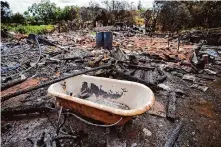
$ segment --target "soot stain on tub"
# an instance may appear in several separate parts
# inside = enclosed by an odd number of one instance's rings
[[[76,96],[80,98],[83,98],[84,99],[89,97],[93,95],[94,93],[96,97],[100,97],[107,98],[116,99],[120,97],[125,93],[128,91],[124,88],[121,88],[122,91],[121,92],[117,92],[115,93],[111,90],[107,91],[109,92],[103,90],[102,87],[102,85],[99,86],[101,87],[99,87],[93,83],[88,84],[88,82],[83,82],[82,85],[81,90]]]
[[[84,99],[90,101],[100,104],[101,104],[115,108],[127,110],[131,109],[130,108],[124,104],[120,103],[116,101],[114,100],[118,98],[119,98],[128,91],[124,88],[121,88],[121,90],[123,91],[114,93],[111,89],[107,92],[103,90],[102,89],[102,85],[98,86],[93,83],[88,84],[88,82],[83,82],[82,85],[80,92],[76,95],[76,97]]]

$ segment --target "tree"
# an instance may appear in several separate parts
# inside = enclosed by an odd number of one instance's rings
[[[202,12],[202,6],[204,2],[202,1],[185,1],[181,2],[184,3],[188,9],[190,13],[191,17],[192,15],[192,20],[190,24],[191,27],[197,27],[195,26],[199,27],[198,26],[202,27],[204,24],[204,16]]]
[[[94,22],[99,21],[105,26],[108,24],[108,14],[106,10],[104,9],[100,10],[102,12],[98,13],[98,14],[95,19]]]
[[[102,13],[101,15],[102,11],[102,9],[101,9],[99,4],[94,1],[90,1],[89,4],[89,8],[88,9],[90,13],[91,17],[90,15],[92,21],[94,21],[98,16],[99,14],[101,17]]]
[[[117,22],[121,22],[130,23],[130,25],[133,21],[132,11],[130,11],[132,8],[132,2],[130,5],[127,1],[113,0],[111,1],[105,0],[101,2],[105,5],[107,12],[108,23],[111,25],[112,25]]]
[[[175,1],[171,2],[167,1],[155,1],[154,5],[157,8],[152,10],[156,11],[155,10],[159,11],[159,18],[157,19],[159,23],[162,27],[162,30],[176,31],[181,29],[185,29],[191,27],[204,27],[208,28],[215,27],[221,27],[221,2],[219,1]]]
[[[62,9],[58,8],[56,12],[57,12],[56,14],[58,22],[59,21],[64,20],[64,21],[68,21],[68,20],[72,21],[73,19],[77,18],[78,13],[76,8],[73,6],[65,6],[64,9]]]
[[[204,17],[204,21],[205,27],[221,27],[221,1],[205,1],[207,2],[203,2],[202,9],[202,13]]]
[[[24,24],[25,22],[25,18],[22,14],[18,13],[16,13],[12,15],[10,21],[13,23]]]
[[[87,21],[91,20],[92,16],[91,17],[91,12],[88,8],[84,7],[82,7],[78,10],[80,11],[78,12],[80,16],[80,19],[85,22],[86,21]]]
[[[200,26],[205,27],[220,27],[221,25],[221,1],[191,1],[193,2],[187,1],[189,2],[185,1],[187,2],[181,2],[183,3],[187,6],[191,14],[193,19],[192,23],[192,27]]]
[[[38,18],[32,15],[29,15],[31,14],[27,11],[25,11],[23,15],[25,19],[26,23],[33,25],[37,25],[38,24],[37,21],[38,23]]]
[[[161,4],[159,16],[159,20],[158,20],[162,26],[162,30],[165,31],[165,30],[172,31],[172,32],[177,31],[184,28],[188,28],[192,19],[192,17],[188,9],[184,3],[177,1],[163,1],[157,3]]]
[[[40,21],[44,22],[46,24],[53,23],[56,18],[56,10],[57,8],[55,3],[51,3],[50,0],[42,0],[41,3],[38,4],[34,3],[30,8],[29,6],[28,11],[32,14],[30,15],[34,16],[37,21],[37,23]]]
[[[143,9],[142,8],[142,4],[140,0],[139,0],[137,8],[139,10]]]
[[[8,3],[9,2],[4,1],[6,2],[1,1],[1,21],[4,23],[8,21],[10,17],[11,13],[10,7]]]

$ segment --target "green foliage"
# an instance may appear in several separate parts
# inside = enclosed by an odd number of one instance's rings
[[[32,14],[30,15],[33,16],[37,19],[35,19],[38,23],[38,21],[42,21],[46,24],[48,24],[52,22],[56,19],[56,12],[57,8],[55,3],[52,3],[48,0],[42,0],[41,3],[37,4],[35,3],[30,7],[28,8],[28,12]]]
[[[24,14],[26,18],[28,23],[33,24],[54,24],[61,21],[66,21],[70,20],[71,21],[76,18],[78,17],[78,8],[74,6],[66,6],[66,7],[62,9],[59,7],[57,7],[55,3],[52,3],[48,0],[42,0],[41,3],[38,4],[34,3],[30,8],[29,6],[28,11],[25,11]]]
[[[205,27],[209,28],[214,27],[221,27],[221,1],[155,1],[152,9],[147,10],[143,9],[142,4],[140,0],[136,9],[133,4],[125,0],[103,0],[102,2],[106,9],[100,7],[99,3],[92,0],[89,4],[89,7],[85,7],[67,6],[63,8],[59,7],[54,3],[49,0],[41,0],[41,2],[37,4],[35,3],[25,11],[23,15],[18,13],[12,14],[8,2],[1,1],[1,21],[4,23],[10,23],[25,24],[28,26],[7,26],[7,28],[13,27],[11,30],[13,30],[24,33],[34,32],[39,33],[44,32],[44,27],[40,26],[36,28],[36,25],[59,24],[68,24],[69,27],[75,26],[75,28],[80,27],[84,27],[85,22],[92,22],[95,26],[96,22],[98,22],[104,25],[112,25],[118,22],[123,22],[128,25],[134,24],[137,22],[141,22],[141,19],[133,19],[137,17],[142,18],[142,25],[143,23],[143,18],[145,18],[145,26],[153,28],[160,28],[164,31],[176,31],[183,30],[196,27]]]
[[[220,27],[221,25],[221,1],[155,1],[155,4],[154,11],[159,12],[157,16],[158,20],[158,25],[162,26],[162,30],[177,31],[183,29],[185,29],[197,27],[206,27],[204,28]]]
[[[208,28],[217,27],[221,27],[221,1],[207,1],[202,4],[202,13],[204,17],[203,17],[204,19],[205,27],[210,27]]]
[[[176,1],[168,1],[161,3],[163,4],[160,12],[158,20],[162,26],[162,30],[166,30],[173,31],[171,32],[177,31],[181,29],[186,28],[188,27],[190,23],[192,18],[189,11],[184,3]]]
[[[16,13],[12,15],[10,21],[14,23],[23,24],[25,23],[25,19],[24,16],[19,13]]]
[[[77,18],[78,12],[77,13],[77,8],[73,6],[65,6],[64,9],[61,9],[59,7],[56,11],[56,17],[57,21],[65,20],[65,21],[69,20],[71,21],[76,18]]]
[[[1,1],[1,21],[3,22],[7,22],[10,18],[11,12],[10,7],[8,3],[9,2],[4,1],[6,2]]]
[[[41,34],[45,33],[50,32],[53,30],[54,30],[54,26],[52,25],[32,25],[34,26],[30,25],[26,25],[28,26],[22,25],[18,25],[18,26],[11,24],[12,25],[5,24],[1,24],[2,28],[6,29],[10,31],[12,31],[24,34],[28,34],[32,33],[37,34]]]

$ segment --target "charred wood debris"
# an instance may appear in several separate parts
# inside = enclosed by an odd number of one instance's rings
[[[182,127],[185,127],[181,118],[176,118],[176,99],[185,97],[190,94],[188,88],[194,88],[203,92],[207,92],[208,88],[205,84],[206,81],[212,81],[219,77],[221,72],[221,57],[220,59],[221,50],[220,46],[208,46],[205,38],[195,41],[193,35],[186,35],[181,39],[178,35],[170,39],[169,35],[159,34],[148,38],[150,42],[149,46],[144,42],[147,42],[146,36],[141,33],[130,31],[114,31],[113,49],[109,50],[100,48],[96,48],[95,40],[95,36],[86,31],[80,32],[56,33],[38,36],[33,34],[26,36],[22,36],[11,37],[2,40],[1,47],[1,88],[2,120],[6,120],[21,119],[21,116],[26,117],[33,115],[45,114],[55,130],[55,135],[46,140],[44,131],[36,140],[26,138],[32,146],[39,146],[46,147],[55,146],[60,147],[67,139],[71,146],[81,146],[82,137],[86,136],[86,132],[76,132],[71,128],[67,129],[64,125],[73,112],[69,112],[69,110],[56,108],[54,101],[46,93],[47,87],[51,84],[73,76],[84,74],[133,81],[141,83],[149,87],[156,93],[162,90],[168,93],[168,101],[166,118],[174,122],[178,122],[169,139],[166,143],[164,147],[172,146],[176,140]],[[11,99],[19,98],[23,93],[23,104],[15,107],[4,107],[4,103]],[[166,45],[162,47],[156,47],[151,38],[161,37],[166,40]],[[58,113],[58,121],[52,121],[49,117],[48,113]],[[175,42],[191,45],[189,49],[183,48],[178,43],[178,47]],[[38,79],[36,83],[23,84],[34,79]],[[30,99],[34,95],[41,101]],[[190,41],[198,43],[193,45]],[[19,87],[20,83],[25,85],[23,86]],[[184,85],[186,83],[190,84],[191,86]],[[13,90],[14,86],[16,90]]]

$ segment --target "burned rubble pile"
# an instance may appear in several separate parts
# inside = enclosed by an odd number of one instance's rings
[[[205,39],[208,45],[217,45],[215,46],[221,45],[221,40],[220,36],[221,36],[220,28],[210,28],[212,29],[198,30],[193,30],[195,29],[191,30],[185,31],[180,34],[181,35],[183,39],[188,40],[191,42],[197,43],[201,41],[199,40],[202,40],[202,37],[204,41]]]
[[[211,46],[207,45],[202,41],[196,44],[177,44],[177,39],[169,40],[168,38],[150,37],[136,33],[132,34],[119,31],[113,32],[113,46],[112,50],[96,48],[96,39],[95,34],[88,31],[80,31],[78,32],[56,33],[39,36],[31,34],[26,38],[14,39],[13,38],[3,39],[1,45],[1,78],[2,84],[1,88],[2,112],[2,116],[3,124],[2,128],[3,134],[2,141],[5,146],[13,145],[17,141],[22,146],[38,145],[55,146],[61,145],[66,146],[93,146],[91,143],[101,139],[94,139],[97,135],[86,132],[85,128],[80,130],[77,125],[73,127],[79,131],[75,131],[72,127],[73,123],[72,116],[76,117],[74,113],[63,108],[59,109],[57,108],[53,98],[47,94],[47,87],[56,81],[61,81],[62,77],[66,78],[74,75],[87,74],[102,77],[132,81],[146,85],[152,89],[156,97],[156,101],[152,109],[146,114],[154,116],[150,121],[157,122],[158,117],[162,119],[160,124],[165,125],[165,129],[160,129],[155,126],[153,130],[159,133],[159,135],[154,134],[154,138],[160,140],[151,142],[145,139],[141,141],[135,139],[129,140],[123,137],[119,140],[110,130],[106,129],[106,137],[105,141],[97,144],[108,146],[130,146],[134,145],[141,146],[172,146],[180,133],[182,127],[185,127],[182,122],[183,118],[177,112],[183,111],[176,107],[181,98],[190,97],[192,88],[200,91],[199,92],[206,93],[209,89],[207,83],[221,78],[221,50],[220,46]],[[23,140],[18,141],[19,137],[10,134],[15,124],[26,119],[30,119],[30,123],[34,117],[42,117],[42,114],[47,120],[48,129],[32,128],[28,125],[26,135],[22,135]],[[142,124],[142,121],[148,121],[143,117],[137,117],[134,122],[139,121],[144,128],[141,131],[144,135],[151,136],[147,129],[148,125]],[[127,106],[119,106],[119,104],[112,104],[119,108],[128,109]],[[90,100],[102,104],[108,103],[101,100]],[[85,138],[91,138],[92,142],[88,141],[85,142]],[[94,130],[91,128],[87,128],[86,130]],[[82,93],[79,97],[83,99]],[[74,123],[79,123],[75,119]],[[58,112],[58,116],[54,115]],[[131,136],[135,135],[132,132]],[[130,141],[137,141],[136,143]],[[174,130],[172,128],[176,126]],[[97,70],[92,69],[97,68]],[[96,133],[96,131],[91,132]]]

